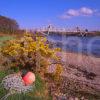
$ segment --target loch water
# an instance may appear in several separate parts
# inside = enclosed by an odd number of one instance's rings
[[[90,56],[100,57],[100,36],[69,36],[65,35],[53,34],[49,34],[47,37],[48,41],[50,41],[53,45],[53,47],[59,47],[63,50],[69,52],[71,52],[82,53],[86,55],[92,55]]]

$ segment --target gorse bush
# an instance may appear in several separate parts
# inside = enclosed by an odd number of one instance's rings
[[[59,64],[57,64],[56,67],[56,69],[53,75],[55,82],[60,82],[61,78],[60,74],[63,72],[62,66]]]
[[[53,62],[59,62],[60,58],[61,57],[57,56],[57,52],[59,52],[59,49],[53,49],[49,48],[49,44],[47,44],[47,41],[45,37],[41,37],[36,34],[30,34],[26,33],[23,37],[19,39],[15,39],[10,41],[6,43],[6,45],[1,48],[1,53],[6,57],[9,59],[9,66],[12,68],[18,68],[20,70],[27,69],[25,70],[30,70],[36,73],[37,72],[41,74],[41,75],[45,75],[43,74],[48,73],[48,65],[49,67],[52,63]],[[55,69],[59,70],[61,71],[56,71],[55,74],[57,74],[57,78],[61,73],[62,71],[61,67],[58,66],[58,64],[55,64],[56,67],[60,67]]]

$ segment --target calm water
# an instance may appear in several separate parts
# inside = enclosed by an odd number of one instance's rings
[[[52,34],[53,35],[49,35],[47,36],[48,40],[54,43],[54,47],[59,47],[63,49],[61,50],[65,50],[71,52],[83,53],[87,55],[92,55],[93,56],[100,57],[100,37],[99,36],[97,37],[84,37],[70,36],[66,36],[62,35]]]

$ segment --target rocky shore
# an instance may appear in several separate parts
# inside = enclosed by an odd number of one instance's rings
[[[54,91],[53,95],[55,95],[54,97],[55,99],[53,100],[100,100],[100,58],[96,58],[91,56],[87,56],[82,54],[73,53],[62,52],[58,53],[62,56],[62,60],[64,68],[64,72],[62,74],[62,82],[60,86],[59,93],[59,94],[56,94],[56,90],[53,89],[56,88],[57,90],[57,87],[54,87],[52,88]],[[58,93],[58,89],[57,92]],[[58,98],[60,99],[57,99]]]

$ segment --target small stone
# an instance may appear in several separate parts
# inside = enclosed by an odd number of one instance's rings
[[[81,97],[81,100],[82,100],[86,99],[83,97],[85,96]]]
[[[69,97],[69,99],[67,100],[74,100],[74,98],[73,97]]]
[[[79,100],[76,96],[74,100]]]

